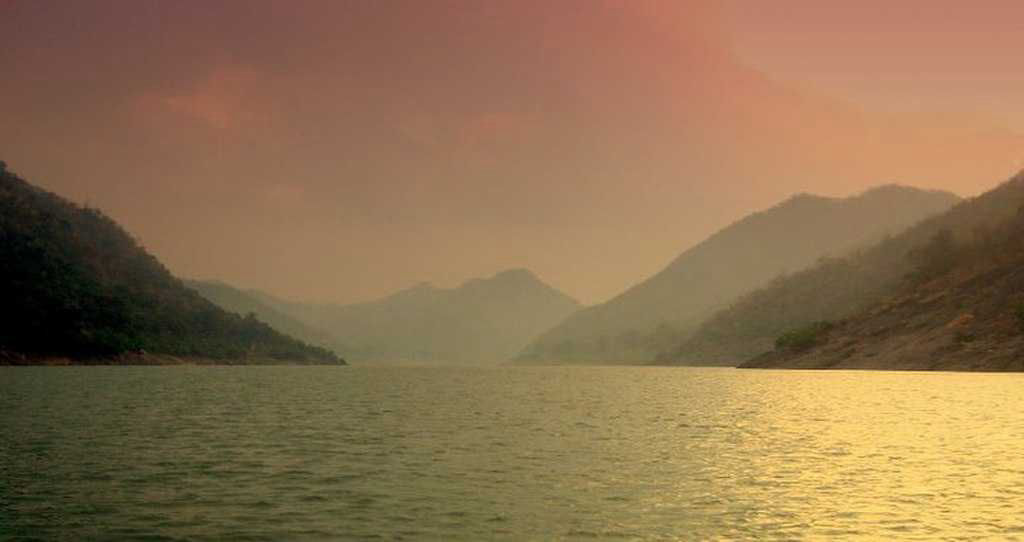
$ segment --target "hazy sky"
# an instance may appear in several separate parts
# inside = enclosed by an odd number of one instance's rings
[[[217,279],[294,298],[346,302],[374,298],[424,280],[445,286],[512,267],[526,267],[585,303],[603,300],[661,268],[679,252],[743,215],[801,191],[843,196],[886,181],[978,194],[1024,166],[1024,2],[925,0],[838,2],[799,0],[703,2],[527,0],[517,2],[437,1],[90,1],[0,0],[0,159],[37,184],[110,213],[180,276]]]

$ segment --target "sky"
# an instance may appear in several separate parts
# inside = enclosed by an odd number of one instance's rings
[[[423,281],[445,286],[522,266],[586,304],[604,301],[662,268],[679,253],[735,220],[801,191],[840,197],[892,182],[973,195],[989,189],[1024,167],[1024,3],[1014,1],[903,0],[899,2],[578,0],[505,2],[389,0],[313,1],[0,0],[0,158],[29,181],[113,216],[180,277],[217,279],[299,300],[346,303],[374,299]]]

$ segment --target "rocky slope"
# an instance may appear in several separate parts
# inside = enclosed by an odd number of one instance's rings
[[[807,270],[779,278],[765,287],[743,296],[730,307],[717,313],[700,326],[692,337],[661,356],[661,363],[692,365],[735,365],[772,349],[776,339],[788,331],[806,326],[818,321],[834,321],[844,318],[897,294],[904,285],[905,279],[914,272],[913,253],[941,231],[947,230],[962,241],[985,235],[997,225],[1015,216],[1024,198],[1024,189],[1019,176],[980,196],[962,202],[946,212],[932,217],[867,249],[839,258],[828,259]]]
[[[929,241],[912,253],[914,268],[893,295],[839,321],[798,329],[784,335],[775,348],[741,366],[757,368],[1024,371],[1024,174],[1020,176],[979,200],[998,198],[1003,204],[1016,205],[1019,211],[969,236],[950,229],[939,230]],[[983,207],[966,205],[961,210],[980,217]]]

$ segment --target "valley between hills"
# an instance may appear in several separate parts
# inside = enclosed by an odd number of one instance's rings
[[[1019,175],[983,195],[965,201],[950,193],[887,184],[844,199],[801,194],[741,219],[674,258],[666,268],[604,303],[585,307],[526,269],[509,269],[447,289],[421,283],[375,301],[349,305],[298,302],[212,280],[182,280],[174,276],[119,225],[101,213],[31,185],[4,166],[0,171],[0,225],[4,299],[0,364],[361,364],[400,363],[473,365],[701,365],[776,368],[836,368],[993,371],[1024,370],[1024,223],[1024,175]]]

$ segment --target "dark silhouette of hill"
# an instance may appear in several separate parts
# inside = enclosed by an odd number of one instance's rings
[[[765,211],[752,214],[722,230],[679,256],[662,271],[606,303],[584,309],[545,333],[519,355],[518,361],[532,363],[648,362],[676,346],[709,316],[733,302],[738,296],[763,285],[781,274],[806,268],[822,257],[843,254],[902,230],[925,217],[948,209],[959,199],[952,194],[891,185],[873,189],[854,197],[839,199],[801,194]]]
[[[983,238],[998,225],[1015,216],[1024,199],[1024,187],[1019,176],[989,192],[958,204],[946,212],[927,219],[900,234],[888,238],[867,249],[843,257],[824,260],[812,268],[776,279],[768,286],[743,296],[730,307],[714,315],[697,330],[692,337],[662,356],[661,361],[666,363],[701,365],[735,365],[774,348],[777,339],[789,332],[808,328],[818,322],[835,322],[897,295],[905,285],[905,281],[916,273],[914,256],[940,232],[948,231],[957,239]]]
[[[346,355],[351,361],[429,362],[472,364],[496,363],[508,360],[541,332],[579,309],[579,304],[573,299],[539,280],[533,273],[523,268],[501,272],[490,278],[470,280],[456,288],[442,289],[423,283],[376,301],[349,305],[316,305],[287,302],[264,295],[262,299],[278,309],[311,325],[337,335],[347,347]]]
[[[117,224],[97,210],[82,207],[32,185],[12,173],[0,161],[0,301],[0,363],[171,363],[183,361],[233,363],[345,363],[332,353],[278,333],[251,315],[245,317],[224,311],[186,287]]]
[[[774,349],[746,363],[743,367],[878,369],[893,370],[941,370],[1024,371],[1024,173],[995,190],[962,205],[943,216],[914,229],[915,246],[908,254],[909,272],[895,289],[894,293],[840,320],[805,324],[780,336]]]
[[[213,280],[184,280],[185,285],[195,290],[206,299],[227,311],[241,315],[254,314],[256,318],[266,323],[279,332],[301,340],[309,344],[325,348],[343,354],[345,349],[334,336],[327,332],[309,325],[272,306],[259,293],[239,289],[222,282]]]

